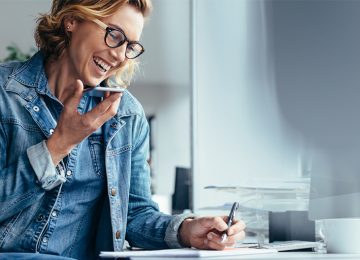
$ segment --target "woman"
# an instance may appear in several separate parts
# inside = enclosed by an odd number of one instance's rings
[[[190,215],[171,216],[160,213],[157,206],[151,199],[149,185],[149,168],[147,162],[149,128],[141,105],[127,90],[123,93],[108,93],[103,97],[96,97],[87,92],[83,93],[84,89],[107,84],[110,77],[115,78],[119,84],[126,84],[135,65],[136,58],[143,53],[143,47],[139,42],[145,19],[151,8],[150,0],[77,0],[54,0],[51,13],[40,17],[35,36],[40,51],[24,63],[9,63],[0,65],[0,188],[0,252],[36,252],[80,259],[96,258],[100,250],[122,250],[125,239],[133,246],[151,249],[187,247],[218,249],[233,245],[235,241],[244,237],[244,224],[239,220],[228,230],[225,221],[227,217],[208,217],[196,218]],[[221,243],[221,233],[226,230],[229,238]]]

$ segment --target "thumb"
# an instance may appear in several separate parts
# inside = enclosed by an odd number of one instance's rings
[[[77,79],[75,83],[74,94],[75,97],[81,98],[83,93],[84,87],[84,86],[83,82],[79,79]]]
[[[82,97],[83,92],[84,88],[84,86],[81,80],[77,79],[74,85],[74,88],[73,95],[68,98],[67,102],[66,102],[69,107],[73,110],[75,109],[76,111],[78,104],[79,104]]]

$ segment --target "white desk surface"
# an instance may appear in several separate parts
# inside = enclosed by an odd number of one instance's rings
[[[350,259],[355,259],[360,260],[360,254],[325,254],[309,252],[278,252],[280,253],[267,254],[251,255],[247,255],[236,257],[227,257],[205,258],[176,258],[176,260],[192,260],[207,259],[218,260],[222,259],[231,260],[254,259],[278,259],[285,260],[283,259],[300,260],[311,260],[316,259],[314,260],[327,259],[333,260]],[[154,258],[146,257],[148,258],[139,257],[134,258],[130,258],[133,260],[172,260],[175,258]]]

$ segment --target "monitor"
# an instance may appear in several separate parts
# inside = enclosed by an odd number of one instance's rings
[[[175,181],[174,192],[172,196],[172,213],[175,214],[179,214],[183,212],[184,210],[191,209],[191,180],[190,169],[188,168],[180,167],[176,167],[175,174]]]

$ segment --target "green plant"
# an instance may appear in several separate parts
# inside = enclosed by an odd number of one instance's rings
[[[28,53],[23,52],[16,44],[12,44],[12,45],[6,47],[6,48],[8,52],[8,56],[3,60],[2,60],[3,62],[10,61],[15,61],[13,60],[20,61],[24,61],[28,59],[33,55],[36,50],[35,48],[31,48]]]

